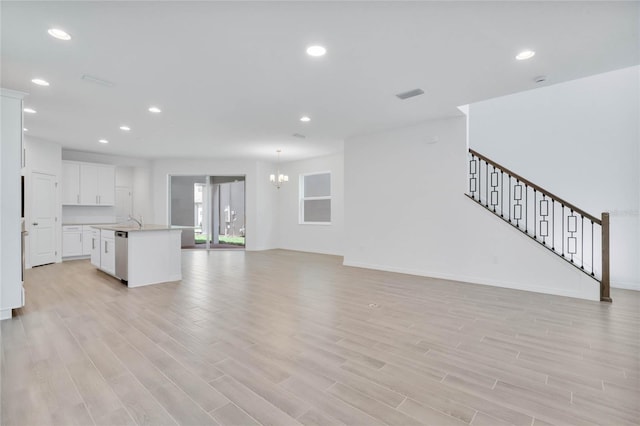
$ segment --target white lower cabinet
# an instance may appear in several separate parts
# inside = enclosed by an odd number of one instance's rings
[[[82,243],[83,234],[82,225],[76,225],[72,226],[63,226],[62,237],[62,257],[82,256],[83,252],[83,241]]]
[[[90,256],[92,253],[92,228],[84,224],[82,232],[82,256]]]
[[[115,274],[115,238],[114,231],[108,230],[101,230],[101,240],[100,247],[101,251],[100,256],[100,269],[101,269],[110,274]]]
[[[102,267],[101,266],[101,243],[100,230],[96,229],[91,229],[91,246],[90,244],[91,250],[91,263],[98,268]]]
[[[93,241],[93,231],[90,225],[63,225],[62,230],[62,257],[75,257],[88,256],[92,255],[92,249],[98,242]]]

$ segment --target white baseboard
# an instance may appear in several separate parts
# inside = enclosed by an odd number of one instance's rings
[[[631,290],[640,291],[640,283],[636,282],[611,282],[610,285],[613,288],[624,289]]]
[[[10,308],[6,309],[1,309],[0,312],[0,320],[12,319],[12,309]]]
[[[61,262],[62,262],[67,261],[78,260],[89,259],[92,257],[89,255],[82,255],[78,256],[70,256],[61,258]],[[60,262],[56,262],[56,263],[60,263]]]
[[[599,301],[599,288],[594,281],[594,293],[590,298],[574,291],[554,288],[539,287],[513,282],[504,282],[471,276],[459,275],[437,272],[418,270],[407,268],[402,268],[385,265],[380,265],[349,261],[344,260],[343,265],[347,266],[378,270],[425,277],[449,280],[470,284],[476,284],[504,288],[561,296],[590,300]]]

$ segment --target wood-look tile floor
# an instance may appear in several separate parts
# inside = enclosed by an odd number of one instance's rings
[[[95,269],[85,260],[34,268],[26,273],[27,304],[13,319],[2,322],[1,425],[166,425],[295,425],[412,425],[417,424],[438,425],[636,425],[640,423],[640,293],[614,289],[613,305],[341,266],[339,257],[274,250],[266,252],[183,252],[183,281],[130,289]]]

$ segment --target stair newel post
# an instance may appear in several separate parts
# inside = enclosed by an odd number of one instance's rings
[[[610,295],[610,249],[609,251],[610,218],[608,212],[603,212],[601,216],[602,248],[602,273],[600,291],[600,297],[601,301],[612,302]]]

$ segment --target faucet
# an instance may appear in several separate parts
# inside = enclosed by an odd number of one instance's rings
[[[131,220],[135,222],[139,225],[139,229],[142,229],[143,225],[142,216],[140,216],[140,220],[136,219],[136,218],[130,215],[128,218],[128,220]]]

